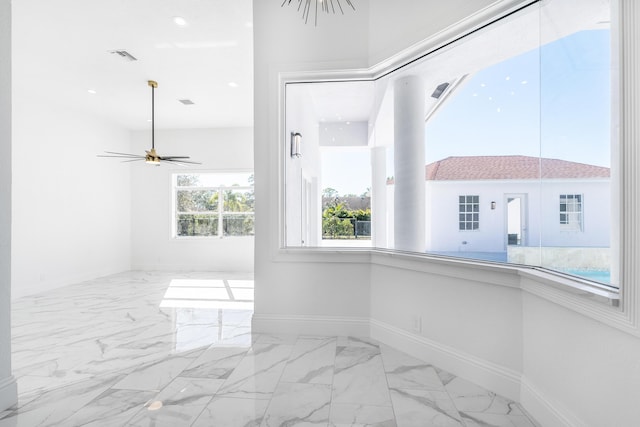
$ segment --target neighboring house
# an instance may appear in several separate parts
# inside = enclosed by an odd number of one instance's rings
[[[608,255],[611,211],[610,194],[610,168],[561,160],[521,156],[471,156],[467,157],[449,157],[426,166],[426,252],[455,253],[467,252],[496,254],[502,253],[509,262],[540,265],[540,247],[553,252],[561,268],[608,268]],[[571,256],[570,249],[580,248],[584,258],[584,248],[594,248],[588,258],[597,258],[582,265],[575,260],[567,261],[562,259]]]

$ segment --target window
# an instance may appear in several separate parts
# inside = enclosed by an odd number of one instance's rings
[[[564,194],[560,196],[559,202],[560,218],[560,225],[562,230],[575,231],[582,231],[582,195],[576,194]]]
[[[584,3],[589,16],[571,14],[570,0],[556,0],[532,4],[484,28],[390,71],[382,70],[372,78],[349,81],[285,82],[286,109],[285,136],[295,131],[307,136],[307,150],[302,158],[283,157],[285,246],[365,246],[361,239],[343,237],[356,234],[342,212],[336,219],[321,217],[320,194],[326,189],[344,193],[362,194],[362,183],[355,191],[341,189],[365,181],[370,202],[370,247],[537,267],[617,286],[619,281],[617,251],[619,233],[611,218],[612,206],[617,205],[618,134],[612,124],[618,124],[619,85],[617,79],[617,28],[612,28],[610,1]],[[369,150],[369,162],[358,164],[344,154],[355,149]],[[597,202],[589,205],[588,218],[584,218],[584,197]],[[336,158],[321,155],[323,151],[340,149]],[[479,227],[480,197],[483,202],[483,227]],[[519,35],[503,45],[505,34]]]
[[[479,195],[464,195],[459,197],[459,231],[472,230],[479,230]]]
[[[189,174],[173,174],[174,208],[173,237],[205,237],[254,236],[254,200],[253,173],[189,173]]]

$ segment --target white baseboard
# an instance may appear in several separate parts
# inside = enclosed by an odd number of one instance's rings
[[[273,315],[264,315],[254,314],[252,321],[252,331],[258,333],[290,334],[301,335],[358,336],[369,337],[369,322],[368,318],[322,316],[291,315],[289,316]]]
[[[520,383],[521,373],[450,347],[377,320],[371,319],[370,337],[419,359],[426,361],[457,376],[464,378],[498,394],[518,402],[520,401]]]
[[[11,407],[17,403],[17,384],[15,378],[11,376],[0,380],[0,412],[6,409]]]
[[[559,403],[550,401],[543,393],[527,380],[526,377],[521,377],[521,403],[528,413],[532,415],[541,426],[550,426],[579,427],[586,426],[586,424],[565,408],[560,407]]]

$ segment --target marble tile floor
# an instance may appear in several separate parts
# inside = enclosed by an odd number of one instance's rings
[[[320,426],[327,427],[360,426],[397,427],[414,426],[477,426],[532,427],[537,426],[516,403],[371,339],[354,337],[294,336],[256,334],[251,332],[253,283],[250,277],[225,275],[224,279],[209,273],[164,273],[128,272],[69,286],[15,301],[12,306],[13,368],[19,387],[19,405],[0,413],[0,427],[73,426],[267,427]]]

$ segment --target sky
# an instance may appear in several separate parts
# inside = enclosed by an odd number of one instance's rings
[[[506,155],[540,156],[609,167],[610,163],[610,125],[611,107],[609,30],[589,30],[579,32],[489,67],[474,74],[451,95],[425,126],[426,155],[425,164],[451,156]],[[370,185],[370,161],[367,151],[323,150],[322,161],[322,188],[332,187],[342,194],[362,194]],[[386,175],[394,175],[391,169]]]

